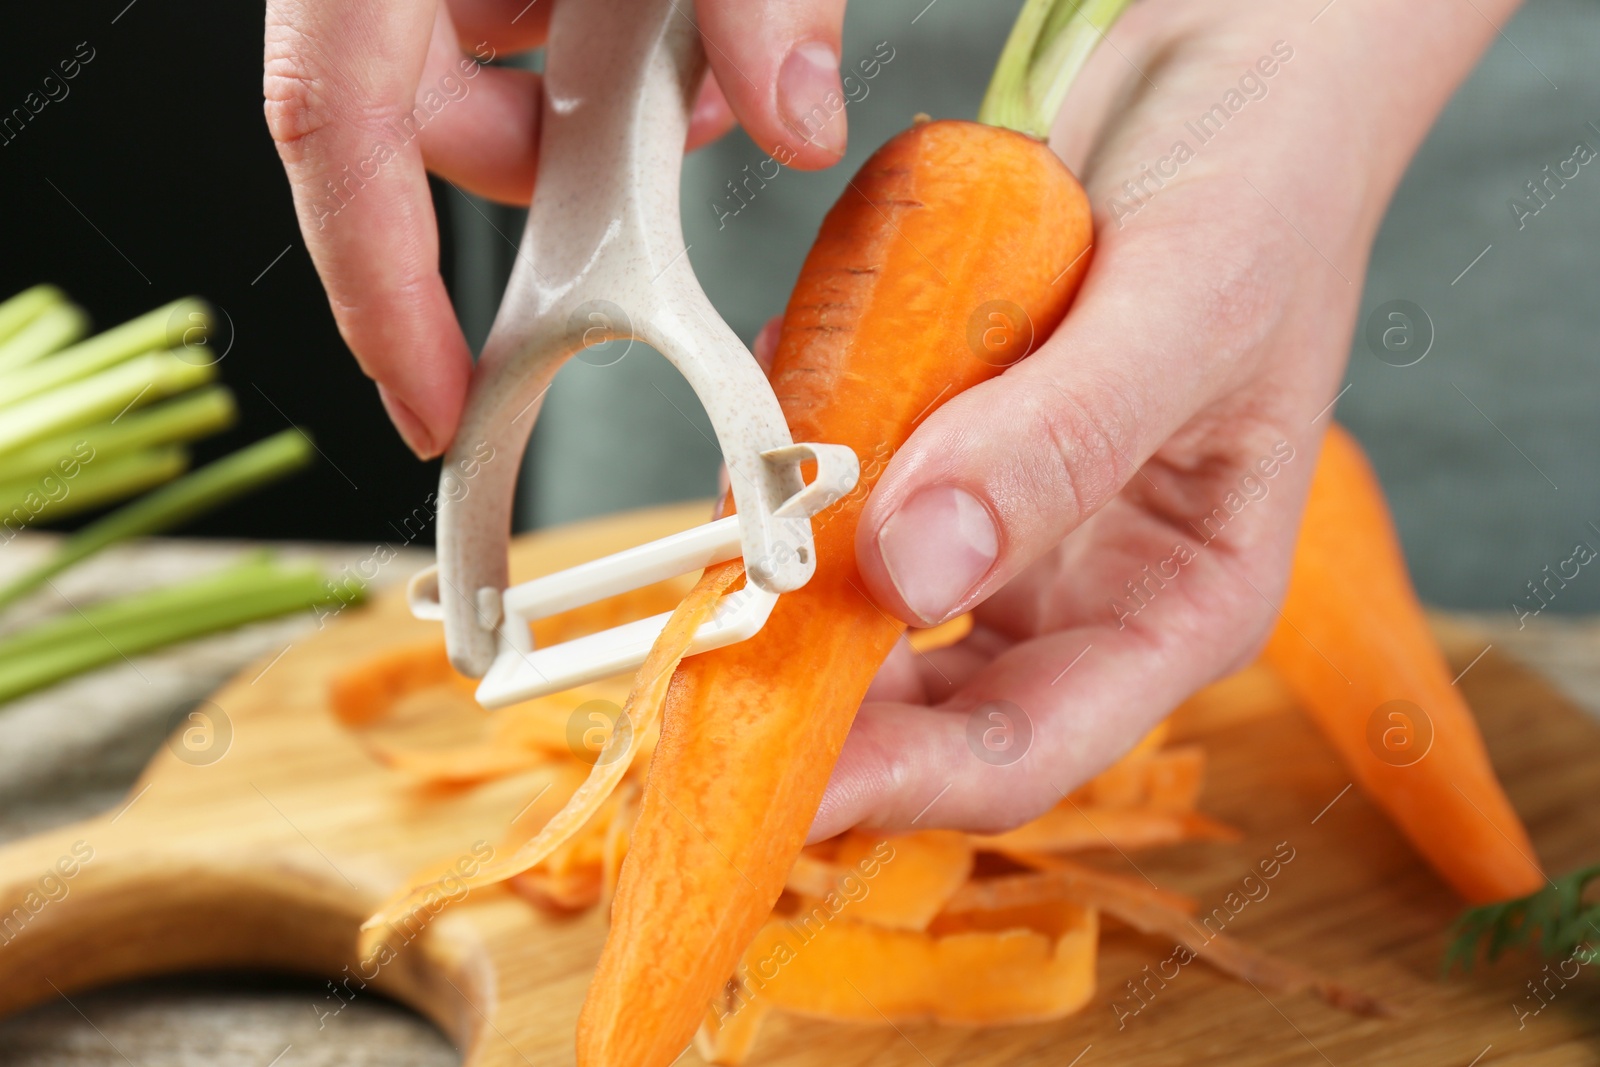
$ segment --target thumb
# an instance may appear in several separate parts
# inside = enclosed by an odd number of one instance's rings
[[[1245,336],[1261,326],[1215,310],[1238,294],[1225,293],[1219,302],[1218,278],[1199,260],[1175,272],[1173,248],[1126,242],[1102,250],[1068,319],[1039,350],[1001,375],[956,397],[931,415],[896,454],[865,507],[855,538],[858,566],[878,603],[906,621],[929,626],[970,608],[1031,564],[1118,493],[1158,448],[1211,401],[1241,383],[1255,343]],[[1255,292],[1240,306],[1259,308],[1265,296]],[[1223,290],[1238,270],[1221,269]]]

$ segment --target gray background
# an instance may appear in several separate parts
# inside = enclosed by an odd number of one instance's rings
[[[1363,299],[1363,320],[1391,299],[1408,299],[1425,310],[1436,335],[1426,359],[1403,369],[1383,363],[1368,349],[1359,327],[1338,415],[1368,446],[1393,502],[1415,576],[1425,598],[1442,606],[1507,610],[1543,566],[1565,560],[1580,537],[1600,548],[1600,504],[1593,462],[1600,429],[1591,415],[1600,380],[1592,354],[1600,318],[1593,282],[1600,225],[1600,160],[1588,166],[1520,233],[1506,202],[1545,166],[1567,158],[1580,138],[1600,149],[1600,74],[1600,11],[1588,0],[1534,0],[1511,22],[1437,124],[1403,182],[1378,239]],[[820,218],[870,151],[922,110],[936,117],[972,117],[1018,0],[874,0],[850,6],[843,55],[847,66],[887,40],[896,51],[861,102],[849,105],[850,150],[842,165],[822,173],[783,172],[720,228],[711,201],[763,154],[740,132],[688,158],[683,179],[683,213],[690,258],[712,301],[747,343],[783,305]],[[546,525],[632,506],[711,494],[718,454],[693,394],[662,358],[636,345],[626,358],[607,368],[575,362],[562,372],[535,432],[518,513],[523,526]],[[498,235],[475,212],[461,211],[459,298],[472,337],[486,331],[520,223],[511,212],[490,210]],[[1554,599],[1551,611],[1600,609],[1600,583],[1586,570]]]

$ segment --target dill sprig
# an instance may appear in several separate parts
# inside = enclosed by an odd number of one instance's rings
[[[1590,935],[1600,939],[1600,901],[1585,903],[1584,894],[1590,883],[1600,879],[1600,863],[1567,874],[1532,895],[1468,909],[1456,920],[1443,966],[1446,973],[1456,968],[1468,973],[1481,952],[1491,964],[1508,950],[1533,943],[1537,934],[1538,953],[1547,958],[1572,955]]]

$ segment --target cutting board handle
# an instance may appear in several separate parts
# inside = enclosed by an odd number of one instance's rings
[[[137,978],[201,970],[248,970],[311,974],[327,979],[308,999],[307,1010],[325,1023],[368,989],[392,997],[425,1014],[457,1044],[469,1050],[464,1067],[512,1067],[525,1059],[504,1037],[514,1012],[496,983],[518,941],[484,936],[483,926],[526,927],[528,906],[501,893],[485,893],[475,922],[448,914],[387,965],[367,975],[356,955],[359,925],[375,904],[377,895],[356,891],[335,874],[325,878],[268,850],[250,856],[209,856],[178,828],[166,835],[101,817],[0,846],[0,1016],[89,988]]]
[[[280,868],[275,878],[268,871],[233,868],[211,862],[178,834],[127,833],[110,818],[99,818],[57,829],[0,847],[0,1012],[8,1012],[80,989],[131,978],[189,970],[244,967],[336,973],[351,953],[361,909],[360,901]]]

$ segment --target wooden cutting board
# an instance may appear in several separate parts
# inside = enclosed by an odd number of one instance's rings
[[[379,992],[414,1006],[448,1032],[474,1067],[571,1063],[573,1025],[604,931],[599,914],[552,920],[503,890],[480,891],[442,916],[386,966],[356,974],[356,927],[373,906],[415,868],[493,840],[530,798],[527,778],[426,795],[374,761],[326,711],[328,675],[384,646],[437,636],[437,626],[411,620],[397,592],[346,613],[275,660],[258,663],[216,693],[155,760],[116,811],[0,849],[0,1013],[105,982],[192,969],[241,968],[309,973],[331,978],[325,1011]],[[1271,997],[1193,964],[1163,967],[1173,946],[1121,932],[1104,938],[1097,996],[1080,1015],[1057,1023],[995,1030],[845,1026],[790,1019],[768,1024],[755,1062],[796,1067],[884,1064],[1312,1064],[1600,1064],[1600,979],[1589,973],[1564,986],[1529,956],[1444,981],[1437,966],[1457,904],[1360,792],[1302,716],[1285,709],[1204,730],[1212,767],[1202,809],[1243,829],[1239,845],[1197,844],[1107,859],[1224,910],[1227,932],[1380,995],[1401,1010],[1396,1020],[1354,1020],[1306,996]],[[1460,680],[1483,723],[1496,764],[1548,867],[1557,872],[1600,859],[1600,728],[1539,678],[1491,651]],[[514,550],[512,574],[519,581],[703,521],[703,504],[635,512],[523,538]],[[1469,634],[1443,633],[1460,670],[1484,647]],[[1293,854],[1271,881],[1245,881],[1262,860]]]

